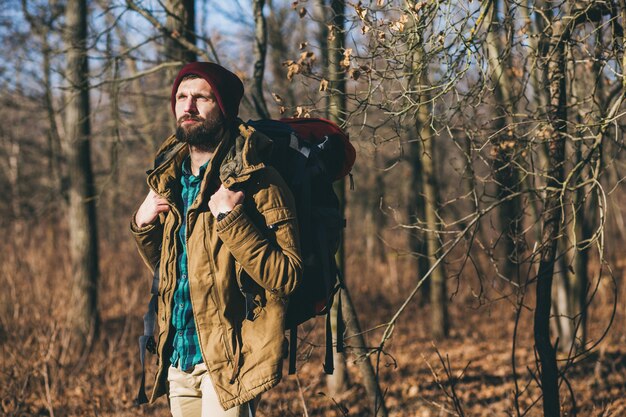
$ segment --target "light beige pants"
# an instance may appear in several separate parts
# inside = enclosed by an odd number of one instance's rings
[[[222,409],[205,364],[203,363],[197,365],[190,371],[186,372],[174,367],[170,367],[168,371],[169,393],[170,409],[173,417],[254,417],[256,408],[258,401],[254,400],[241,406],[232,408],[226,411]]]

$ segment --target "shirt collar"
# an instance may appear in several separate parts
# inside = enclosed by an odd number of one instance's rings
[[[183,160],[182,167],[182,172],[185,177],[195,177],[191,171],[191,163],[190,156],[188,156]],[[204,164],[200,167],[199,174],[197,177],[203,177],[207,167],[210,160]]]

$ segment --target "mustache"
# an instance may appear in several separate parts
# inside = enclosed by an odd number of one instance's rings
[[[181,116],[178,120],[178,124],[180,124],[185,121],[191,120],[192,121],[203,122],[204,120],[205,119],[198,116],[188,115],[183,115],[185,116]]]

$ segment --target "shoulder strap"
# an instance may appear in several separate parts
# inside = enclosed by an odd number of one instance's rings
[[[148,401],[145,390],[145,362],[146,350],[152,354],[156,354],[156,343],[154,337],[154,330],[156,322],[157,310],[157,303],[159,280],[159,265],[157,264],[154,271],[151,290],[151,296],[147,310],[143,317],[144,325],[144,334],[139,337],[139,345],[141,368],[142,368],[140,386],[139,391],[133,403],[137,406],[147,403]]]

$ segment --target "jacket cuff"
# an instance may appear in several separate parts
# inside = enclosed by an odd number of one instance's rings
[[[219,233],[224,231],[230,227],[234,223],[243,215],[243,204],[237,204],[222,220],[217,222],[217,232]]]
[[[156,222],[147,225],[142,227],[139,227],[136,223],[135,219],[137,213],[135,212],[131,218],[130,228],[132,233],[138,235],[147,234],[155,228],[156,226],[155,227]]]

